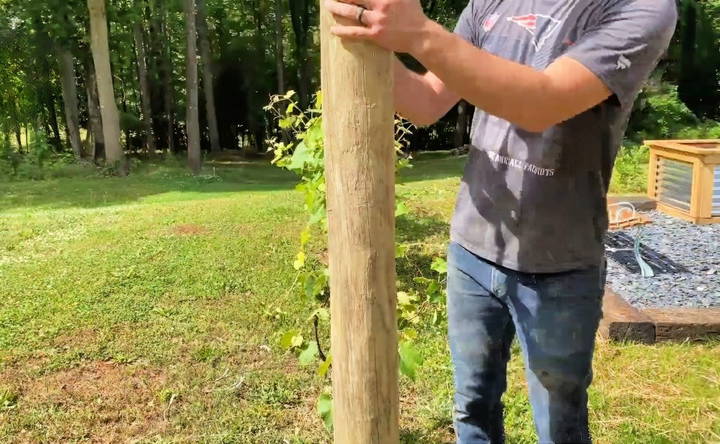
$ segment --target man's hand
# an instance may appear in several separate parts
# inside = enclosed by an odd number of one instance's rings
[[[332,27],[331,32],[339,37],[370,40],[380,46],[395,52],[414,53],[416,45],[423,40],[418,37],[431,21],[426,17],[418,0],[345,0],[341,1],[325,0],[325,7],[339,20],[338,24]],[[367,9],[362,14],[362,24],[357,21],[360,6]]]

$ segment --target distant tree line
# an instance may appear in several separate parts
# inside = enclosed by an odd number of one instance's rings
[[[307,107],[319,86],[318,1],[309,0],[0,0],[0,140],[20,153],[28,151],[34,140],[43,140],[57,152],[71,151],[75,157],[106,163],[124,175],[127,171],[126,156],[152,156],[160,152],[187,153],[190,169],[199,172],[203,152],[212,153],[224,150],[240,150],[249,156],[264,152],[264,140],[277,131],[263,108],[270,95],[296,90],[300,104]],[[650,85],[640,99],[630,128],[636,132],[651,131],[658,108],[650,98],[671,90],[695,118],[706,120],[720,120],[720,0],[679,0],[680,20],[673,44]],[[416,129],[410,142],[413,150],[451,148],[467,143],[473,108],[463,101],[434,126]],[[422,0],[427,15],[452,28],[467,0]],[[399,55],[410,67],[423,69],[406,55]]]

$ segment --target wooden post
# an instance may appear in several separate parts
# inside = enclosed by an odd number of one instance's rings
[[[326,167],[331,305],[331,331],[333,395],[334,441],[338,444],[357,443],[398,443],[398,372],[394,241],[394,107],[392,91],[392,54],[372,44],[344,42],[329,33],[329,29],[335,19],[322,7],[321,14],[321,40],[324,138]]]

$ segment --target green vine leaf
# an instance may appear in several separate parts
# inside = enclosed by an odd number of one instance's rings
[[[284,129],[288,129],[292,127],[295,122],[296,117],[291,115],[288,116],[282,119],[280,119],[278,124],[280,128]]]
[[[327,389],[319,396],[317,404],[317,409],[322,419],[325,426],[328,431],[332,431],[333,425],[333,418],[332,397],[329,389],[325,388]]]
[[[413,341],[417,338],[418,334],[417,330],[416,330],[412,328],[403,328],[401,332],[401,337],[405,340],[409,342]]]
[[[299,142],[291,158],[290,162],[287,166],[287,169],[295,171],[300,172],[304,169],[306,163],[312,161],[312,152],[304,142]]]
[[[304,252],[300,251],[297,255],[295,261],[293,262],[293,266],[295,270],[299,270],[303,268],[305,264],[306,260],[306,256]]]
[[[315,119],[311,126],[310,126],[305,134],[304,140],[307,146],[312,149],[322,147],[323,136],[322,132],[322,128],[320,119]]]
[[[310,228],[309,226],[305,226],[307,227],[301,232],[300,239],[301,246],[305,247],[309,241],[311,237]]]
[[[315,358],[318,354],[318,348],[316,342],[311,342],[306,349],[301,352],[299,356],[299,360],[300,364],[304,366],[308,365],[313,362]]]
[[[431,265],[431,269],[441,274],[446,274],[447,272],[447,263],[445,259],[441,257],[436,257],[433,261]]]
[[[304,339],[302,335],[298,334],[291,338],[291,346],[297,348],[297,347],[301,347],[304,341]]]
[[[298,346],[302,345],[303,339],[298,330],[289,330],[282,335],[279,342],[282,348],[288,350]],[[298,342],[298,337],[299,339],[299,345]]]
[[[395,217],[399,217],[407,214],[410,212],[408,208],[405,203],[401,201],[396,201]]]
[[[329,310],[327,308],[321,307],[313,311],[307,320],[311,322],[316,315],[320,320],[326,321],[329,320],[330,316]]]
[[[412,304],[417,298],[418,297],[410,295],[406,292],[402,292],[402,291],[397,293],[397,302],[398,306],[406,306]]]
[[[324,205],[322,206],[317,208],[312,214],[310,218],[308,223],[311,224],[315,224],[325,219],[326,214],[326,210]]]
[[[325,361],[318,367],[317,372],[318,376],[322,377],[321,378],[325,377],[332,363],[332,357],[330,354]]]
[[[400,372],[415,382],[417,375],[417,368],[422,364],[423,360],[419,352],[410,341],[404,341],[399,344]]]
[[[406,254],[409,249],[409,246],[405,244],[397,243],[396,242],[395,249],[395,256],[396,260],[398,258],[405,257]]]

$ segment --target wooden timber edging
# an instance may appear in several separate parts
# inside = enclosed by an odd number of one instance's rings
[[[650,344],[655,342],[655,326],[653,321],[639,310],[631,305],[624,299],[610,289],[606,287],[603,299],[603,317],[600,323],[599,332],[601,337],[616,341],[628,341],[646,343]]]
[[[655,341],[673,340],[677,341],[705,339],[714,336],[720,337],[720,308],[649,308],[642,311],[653,320],[655,327]]]
[[[720,337],[720,308],[657,308],[639,309],[631,305],[623,298],[610,289],[606,287],[603,303],[603,318],[600,323],[599,333],[601,337],[613,341],[626,341],[650,344],[662,341],[694,341],[707,339],[713,337]]]

